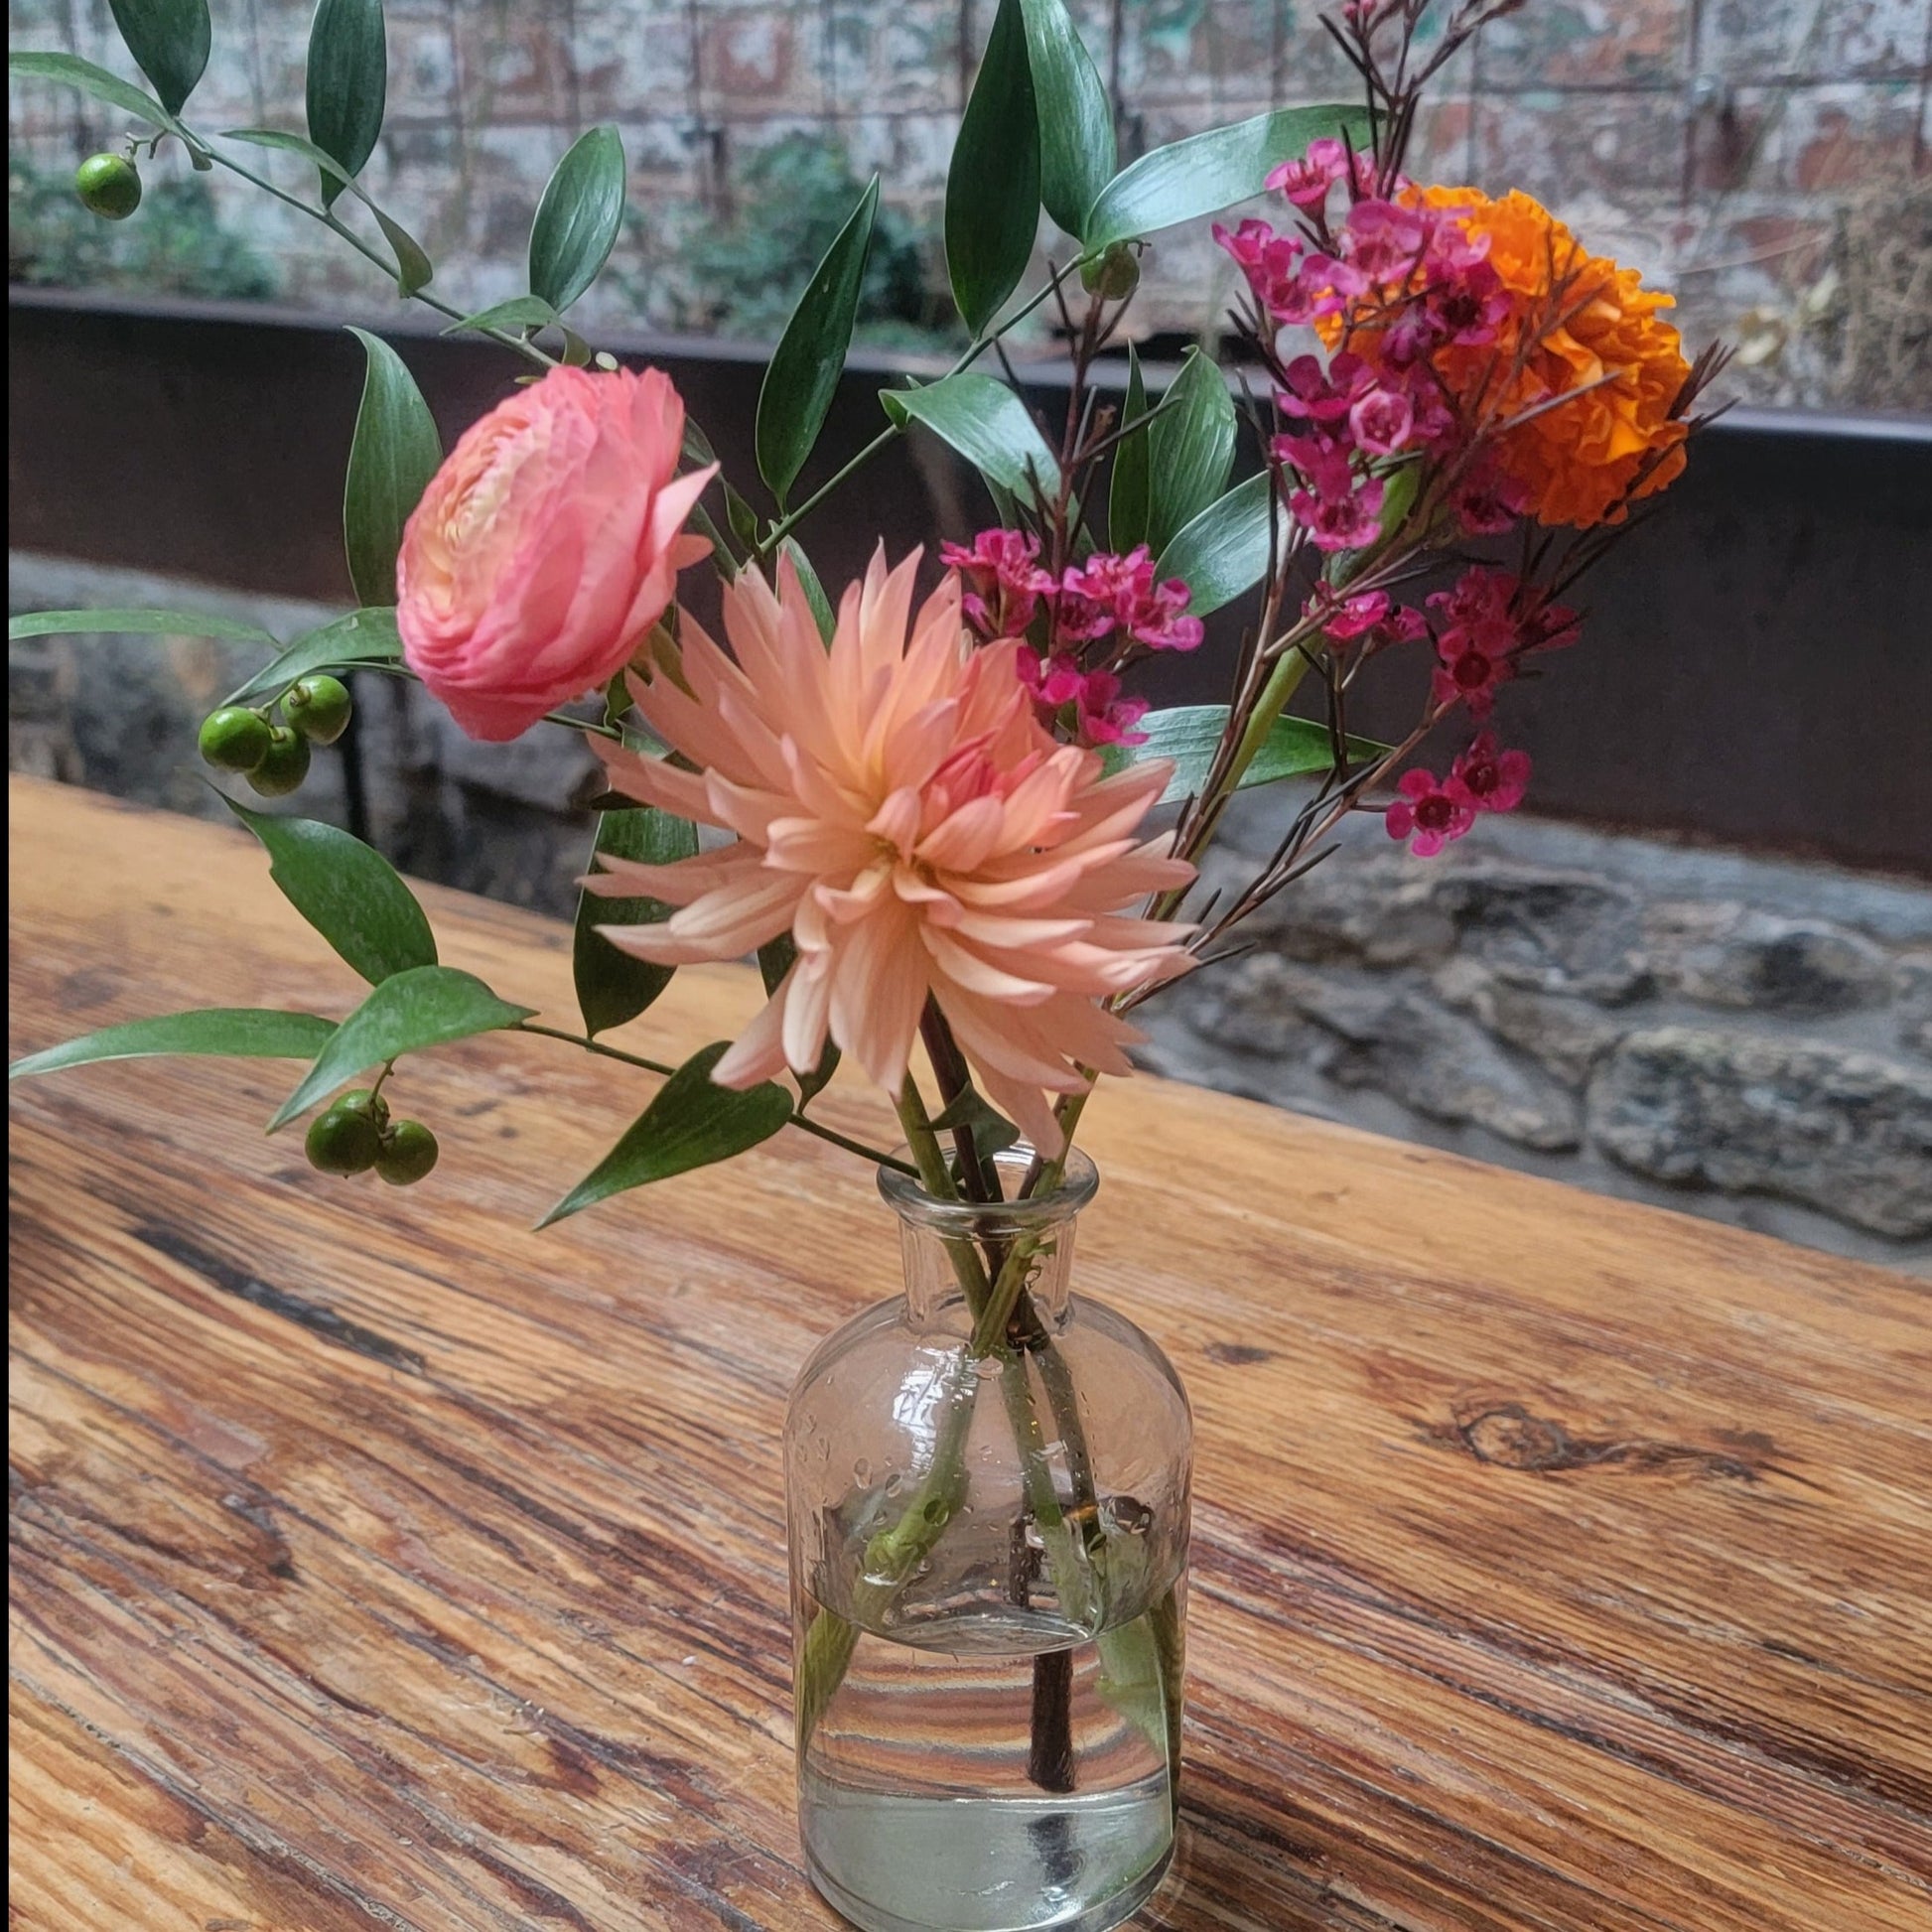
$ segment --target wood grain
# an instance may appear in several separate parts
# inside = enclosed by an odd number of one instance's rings
[[[487,1038],[406,1061],[393,1094],[443,1136],[444,1165],[417,1189],[323,1180],[262,1128],[294,1067],[151,1060],[22,1083],[12,1109],[12,1921],[16,1926],[332,1932],[340,1928],[811,1928],[834,1923],[801,1878],[793,1829],[777,1435],[787,1382],[817,1336],[895,1285],[897,1253],[868,1175],[836,1151],[789,1133],[723,1173],[671,1181],[535,1237],[527,1227],[642,1106],[648,1082],[555,1043]],[[1903,1278],[1150,1079],[1112,1090],[1089,1114],[1105,1183],[1083,1233],[1082,1279],[1160,1334],[1191,1387],[1200,1439],[1183,1850],[1175,1877],[1138,1922],[1168,1932],[1927,1932],[1932,1915],[1932,1306]],[[349,1008],[354,983],[278,897],[246,837],[14,780],[10,1052],[135,1015],[205,1003]],[[569,1024],[568,936],[536,917],[425,888],[446,959]],[[694,971],[622,1038],[676,1056],[741,1025],[758,997],[744,974]],[[887,1139],[884,1109],[841,1086],[824,1103],[837,1126]]]

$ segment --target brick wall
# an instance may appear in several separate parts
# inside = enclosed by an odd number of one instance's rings
[[[1420,165],[1436,175],[1526,188],[1583,227],[1593,245],[1643,263],[1678,289],[1693,340],[1725,332],[1744,345],[1732,388],[1767,401],[1932,410],[1932,175],[1927,175],[1932,0],[1534,0],[1453,66],[1421,135]],[[369,183],[432,247],[446,292],[476,305],[517,292],[526,224],[549,167],[582,125],[610,119],[622,131],[640,219],[626,235],[592,316],[669,327],[690,308],[679,265],[684,237],[734,210],[748,155],[787,133],[829,131],[915,220],[935,222],[951,136],[993,0],[571,0],[541,8],[495,0],[390,0],[391,113]],[[1348,72],[1306,0],[1076,0],[1075,10],[1114,94],[1127,154],[1229,118],[1347,91]],[[309,0],[234,0],[218,8],[216,55],[194,108],[204,126],[299,121]],[[367,295],[364,267],[299,216],[253,197],[244,218],[281,263],[290,296],[325,308]],[[1230,290],[1203,233],[1158,244],[1140,324],[1189,332],[1213,325]],[[15,85],[10,126],[32,154],[66,163],[108,136],[113,117],[57,89]],[[104,0],[14,0],[14,44],[66,47],[125,70]]]

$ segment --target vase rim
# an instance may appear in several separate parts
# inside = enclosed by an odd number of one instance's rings
[[[1079,1148],[1068,1148],[1059,1184],[1049,1192],[994,1202],[942,1198],[929,1193],[918,1179],[895,1167],[880,1167],[877,1179],[881,1194],[906,1224],[942,1232],[976,1234],[1049,1226],[1070,1220],[1090,1202],[1099,1186],[1099,1173],[1092,1162]],[[1023,1180],[1035,1158],[1035,1148],[1024,1140],[992,1158],[1005,1185],[1017,1185]]]

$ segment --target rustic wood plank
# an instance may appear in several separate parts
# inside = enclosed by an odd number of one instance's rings
[[[416,1190],[319,1180],[291,1138],[260,1135],[292,1067],[159,1061],[85,1069],[15,1091],[11,1137],[13,1923],[332,1932],[343,1926],[806,1929],[833,1922],[800,1876],[792,1822],[777,1431],[788,1379],[820,1333],[895,1286],[897,1253],[867,1176],[835,1150],[786,1134],[725,1173],[664,1183],[535,1237],[528,1225],[639,1110],[648,1084],[558,1044],[478,1040],[405,1062],[397,1098],[443,1136],[444,1165]],[[1886,1273],[1149,1079],[1113,1090],[1091,1116],[1105,1186],[1089,1217],[1080,1275],[1163,1337],[1194,1394],[1200,1443],[1184,1841],[1175,1878],[1139,1921],[1167,1932],[1919,1932],[1932,1923],[1932,1366],[1924,1291]],[[354,983],[272,892],[259,850],[242,836],[14,780],[10,1052],[137,1014],[200,1003],[349,1007]],[[567,935],[533,916],[425,888],[446,960],[567,1020]],[[675,1055],[742,1025],[758,999],[745,974],[694,971],[624,1038]],[[822,1104],[849,1131],[890,1139],[886,1110],[841,1086]]]

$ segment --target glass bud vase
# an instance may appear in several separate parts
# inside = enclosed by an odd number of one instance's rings
[[[849,1321],[805,1363],[791,1398],[784,1443],[793,1601],[799,1818],[808,1868],[826,1898],[866,1932],[1099,1932],[1126,1919],[1157,1886],[1173,1853],[1175,1828],[1191,1449],[1189,1407],[1175,1373],[1154,1341],[1120,1314],[1071,1291],[1075,1220],[1098,1184],[1093,1165],[1074,1152],[1054,1191],[991,1202],[936,1199],[911,1178],[882,1170],[881,1190],[900,1220],[906,1293]],[[997,1158],[999,1189],[1018,1196],[1032,1163],[1024,1147]]]

